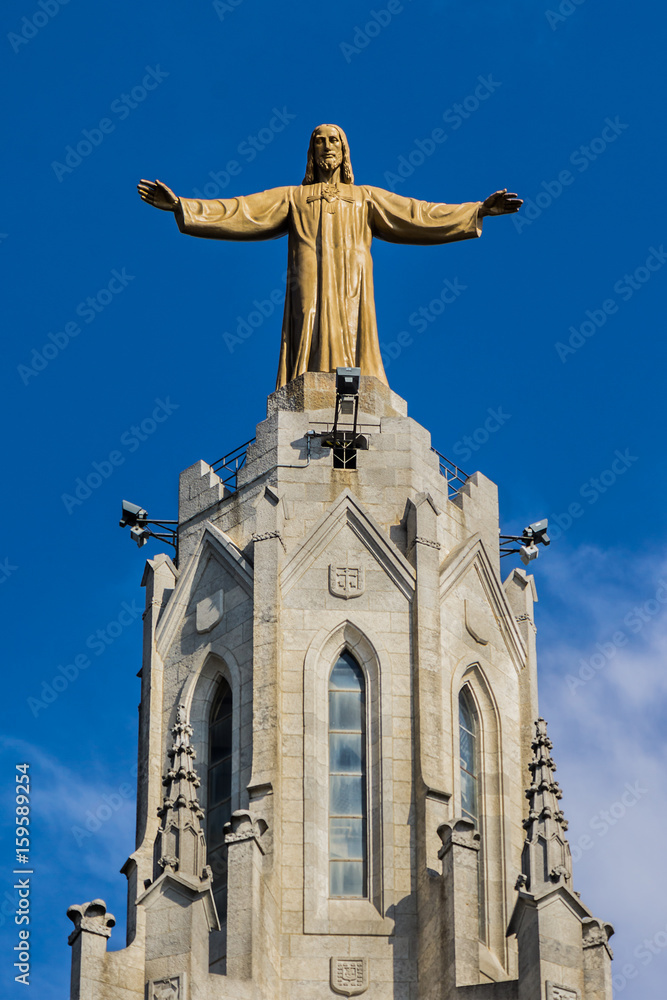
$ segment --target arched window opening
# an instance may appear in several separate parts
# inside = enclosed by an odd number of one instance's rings
[[[227,852],[224,840],[224,826],[231,817],[232,761],[232,694],[228,683],[223,679],[220,683],[211,711],[209,726],[209,754],[207,820],[207,859],[213,871],[213,892],[220,920],[225,921],[227,910]]]
[[[480,782],[480,731],[478,714],[471,695],[463,688],[459,696],[459,743],[461,798],[461,813],[475,824],[478,831],[482,833]],[[484,910],[483,841],[478,857],[479,936],[481,941],[486,942],[486,924]]]
[[[330,674],[329,686],[329,894],[335,898],[368,898],[367,862],[367,793],[366,760],[366,696],[364,674],[350,652],[344,651],[339,657]]]

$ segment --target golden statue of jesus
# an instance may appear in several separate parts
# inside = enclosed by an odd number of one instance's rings
[[[371,243],[374,237],[393,243],[425,245],[447,243],[481,235],[483,216],[516,213],[523,202],[504,188],[483,201],[453,205],[420,201],[374,187],[354,184],[346,133],[337,125],[320,125],[311,134],[305,178],[300,186],[280,187],[242,197],[210,200],[179,198],[163,182],[142,180],[137,188],[143,200],[154,207],[174,213],[181,233],[215,239],[254,241],[288,236],[288,271],[277,388],[307,371],[330,372],[339,367],[359,367],[363,375],[372,375],[387,383],[380,352],[374,301]]]

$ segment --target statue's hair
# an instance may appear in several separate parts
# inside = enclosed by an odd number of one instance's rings
[[[311,134],[308,152],[306,172],[302,184],[307,185],[316,183],[316,177],[314,153],[314,141],[316,133],[323,128],[332,128],[336,129],[340,137],[342,149],[341,180],[342,183],[351,184],[355,183],[350,159],[349,146],[345,132],[340,126],[327,124],[323,124],[316,127]]]

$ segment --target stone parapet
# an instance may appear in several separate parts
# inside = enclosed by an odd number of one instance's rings
[[[267,402],[267,418],[278,411],[306,412],[326,409],[335,407],[335,372],[306,372],[269,395]],[[361,413],[378,417],[407,417],[407,403],[384,383],[375,377],[362,375],[360,379],[359,402],[359,409]]]

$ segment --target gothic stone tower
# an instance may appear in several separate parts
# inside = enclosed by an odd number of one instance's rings
[[[100,899],[72,908],[72,1000],[315,1000],[364,994],[371,1000],[611,1000],[610,926],[594,918],[572,887],[572,866],[545,722],[538,720],[532,578],[519,569],[500,579],[496,486],[478,472],[454,493],[425,430],[407,416],[406,403],[374,377],[362,377],[359,418],[370,447],[357,453],[356,468],[342,467],[318,435],[334,421],[334,374],[306,373],[273,394],[233,493],[203,460],[180,475],[178,566],[161,554],[146,563],[136,848],[123,868],[128,880],[128,941],[124,950],[106,952],[113,919]]]

